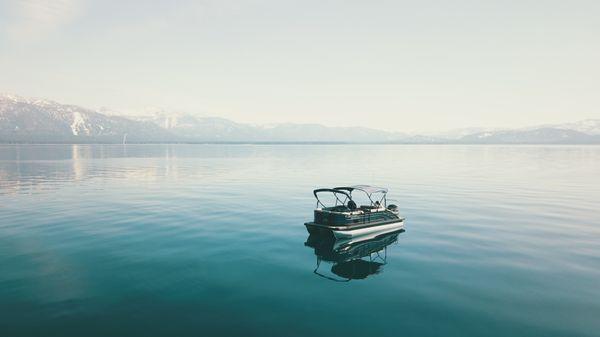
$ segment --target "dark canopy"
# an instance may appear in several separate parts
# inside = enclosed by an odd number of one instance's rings
[[[345,190],[351,192],[354,190],[359,190],[364,192],[369,195],[371,195],[375,193],[382,193],[386,194],[389,190],[386,188],[367,185],[353,185],[355,186],[341,187],[336,187],[333,189],[340,190]]]
[[[385,199],[388,189],[386,188],[367,185],[356,185],[352,186],[339,187],[331,188],[326,188],[316,189],[312,192],[317,200],[317,205],[321,204],[324,208],[325,206],[320,200],[317,194],[323,192],[329,192],[334,194],[337,201],[343,204],[348,200],[352,200],[352,192],[356,190],[362,191],[366,194],[370,201],[371,205],[375,205],[379,206],[379,202],[383,201],[385,207]],[[372,195],[376,193],[382,193],[381,200],[377,201],[373,201]],[[342,201],[337,195],[344,195],[347,199]]]

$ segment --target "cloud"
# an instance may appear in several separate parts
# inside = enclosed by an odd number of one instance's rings
[[[10,38],[17,39],[34,40],[58,31],[81,15],[83,11],[83,4],[81,0],[14,0],[9,6],[8,10],[10,14],[11,18],[10,24],[7,31]]]

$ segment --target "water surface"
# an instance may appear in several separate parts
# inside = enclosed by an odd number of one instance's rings
[[[197,145],[0,145],[0,329],[2,336],[226,336],[233,335],[256,336],[593,336],[600,332],[600,174],[600,146],[549,146]],[[313,273],[317,264],[316,249],[305,245],[308,235],[302,223],[312,218],[314,188],[362,183],[387,186],[406,219],[406,230],[381,252],[387,255],[377,272],[345,282],[336,282]],[[335,278],[335,263],[322,260],[318,271]]]

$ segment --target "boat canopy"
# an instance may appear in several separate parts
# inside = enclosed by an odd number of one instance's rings
[[[375,193],[382,193],[386,194],[389,190],[386,188],[367,185],[353,185],[355,186],[341,187],[336,187],[333,189],[340,190],[346,190],[350,192],[354,190],[359,190],[369,195],[371,195]]]
[[[313,192],[314,196],[318,199],[318,195],[316,194],[323,192],[329,192],[333,193],[337,197],[337,194],[341,194],[345,196],[346,198],[351,199],[350,193],[347,192],[343,190],[335,188],[332,189],[328,188],[321,188],[319,189],[315,189]]]
[[[323,188],[314,190],[313,193],[317,201],[317,207],[320,203],[324,208],[325,206],[320,200],[317,194],[323,192],[328,192],[333,193],[336,199],[336,206],[338,205],[338,201],[343,206],[348,200],[352,200],[352,191],[357,190],[364,192],[367,196],[372,206],[378,206],[383,202],[385,208],[386,205],[386,195],[389,189],[385,188],[367,185],[352,185],[354,186],[349,186],[330,188]],[[376,201],[372,200],[372,195],[377,193],[382,193],[380,200]],[[343,200],[338,197],[338,194],[345,197]]]
[[[318,193],[326,192],[330,192],[334,195],[336,200],[335,205],[337,206],[339,202],[339,204],[344,205],[348,200],[352,200],[350,193],[343,190],[326,188],[322,188],[320,189],[316,189],[312,192],[317,200],[317,208],[319,204],[323,206],[324,207],[326,207],[326,205],[322,203],[318,196]],[[343,196],[346,197],[342,200],[338,195],[338,194]]]

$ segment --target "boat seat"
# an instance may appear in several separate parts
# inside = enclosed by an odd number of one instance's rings
[[[324,209],[333,212],[346,212],[350,210],[349,207],[343,205],[340,205],[336,206]]]

